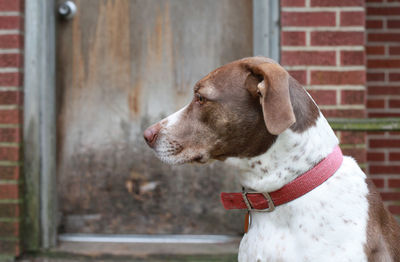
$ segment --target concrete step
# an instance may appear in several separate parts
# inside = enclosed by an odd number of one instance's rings
[[[118,262],[204,262],[230,262],[237,261],[237,255],[240,238],[231,238],[226,241],[221,241],[218,243],[187,243],[187,238],[183,240],[175,241],[175,243],[158,243],[162,241],[146,240],[139,241],[130,239],[124,243],[106,242],[99,240],[88,242],[80,242],[73,238],[69,238],[69,241],[60,241],[58,247],[47,251],[34,254],[26,254],[16,261],[21,262],[76,262],[109,262],[113,261]],[[191,242],[200,242],[196,239]]]
[[[23,257],[17,260],[17,262],[237,262],[237,254],[203,255],[150,255],[145,257],[123,256],[105,256],[107,255],[99,256],[86,256],[67,253],[49,252],[50,253],[32,254],[24,255]]]

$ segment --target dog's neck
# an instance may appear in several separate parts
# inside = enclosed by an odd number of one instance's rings
[[[315,125],[300,133],[295,132],[290,129],[285,131],[277,137],[276,141],[266,153],[252,158],[229,158],[228,162],[241,169],[239,180],[242,186],[248,189],[260,192],[271,192],[277,190],[293,180],[300,175],[311,169],[331,152],[338,143],[338,140],[325,118],[320,113]]]

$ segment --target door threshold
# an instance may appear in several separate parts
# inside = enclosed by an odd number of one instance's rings
[[[77,242],[100,243],[139,243],[178,244],[219,244],[237,242],[238,237],[234,236],[224,235],[198,235],[176,234],[159,234],[155,235],[137,234],[89,234],[72,233],[68,234],[59,234],[59,241],[66,242]]]
[[[52,250],[56,252],[64,252],[72,254],[91,256],[107,255],[135,257],[144,257],[156,255],[176,255],[180,256],[191,255],[214,255],[237,254],[240,240],[240,237],[224,235],[129,235],[85,234],[61,234],[59,237],[59,242],[57,247]]]

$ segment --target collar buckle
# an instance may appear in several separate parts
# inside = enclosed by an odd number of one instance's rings
[[[246,191],[246,190],[243,186],[242,188],[242,196],[245,203],[249,212],[251,211],[260,212],[271,212],[275,210],[275,206],[273,201],[269,193],[256,192],[252,192]],[[267,201],[268,205],[268,208],[264,209],[254,209],[251,205],[249,200],[247,196],[248,193],[257,193],[262,194]]]

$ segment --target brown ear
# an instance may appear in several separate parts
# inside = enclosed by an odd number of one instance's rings
[[[278,135],[284,131],[297,121],[296,119],[290,99],[289,90],[289,75],[287,71],[278,64],[270,63],[262,63],[257,65],[250,65],[250,69],[254,75],[262,76],[263,80],[262,82],[258,84],[258,88],[261,94],[260,101],[263,111],[264,120],[268,131],[274,135]]]

